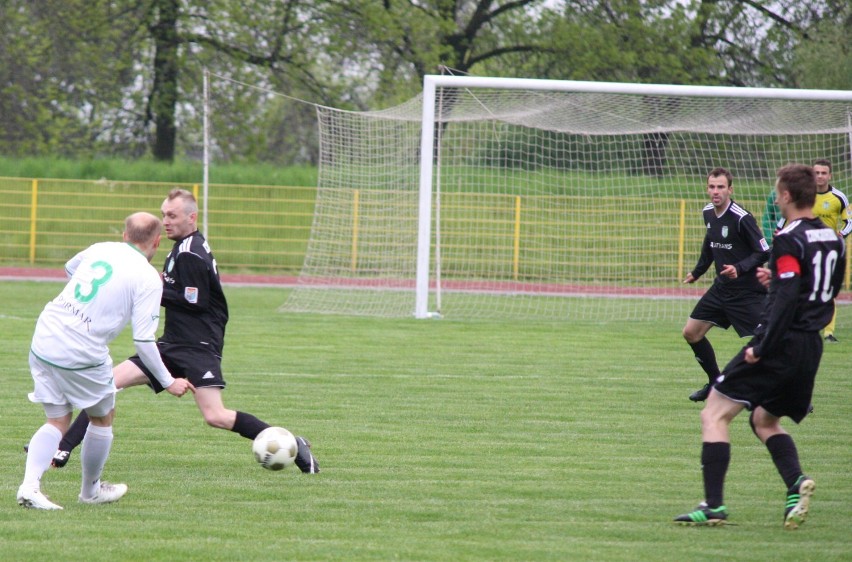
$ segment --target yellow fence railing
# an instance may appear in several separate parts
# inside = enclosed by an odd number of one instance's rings
[[[0,178],[0,265],[11,266],[58,267],[79,250],[95,242],[120,238],[124,217],[133,212],[143,210],[159,215],[160,205],[171,187],[180,187],[191,190],[199,198],[200,185],[148,182],[64,180],[58,179]],[[207,208],[207,222],[217,258],[233,272],[259,272],[292,275],[298,272],[302,265],[310,233],[316,195],[316,187],[297,187],[230,185],[211,185]],[[154,264],[168,251],[167,244],[163,244]]]
[[[515,281],[550,276],[571,278],[576,270],[602,281],[626,264],[642,264],[633,275],[675,282],[681,280],[697,258],[704,231],[698,219],[703,200],[621,197],[612,209],[601,208],[599,197],[570,195],[527,196],[445,192],[441,201],[441,269],[448,275],[478,275],[476,263],[487,264],[487,274]],[[395,252],[413,258],[414,248],[396,248],[409,234],[390,231],[387,225],[400,218],[398,229],[409,228],[416,220],[415,197],[387,197],[387,191],[353,190],[342,198],[342,209],[335,209],[334,232],[322,232],[325,223],[314,223],[317,188],[212,184],[206,204],[206,223],[217,260],[231,273],[298,274],[304,264],[312,227],[319,225],[315,237],[334,236],[333,251],[349,275],[371,274]],[[125,216],[142,209],[157,214],[167,191],[176,186],[192,190],[200,198],[199,184],[16,178],[0,178],[0,266],[59,267],[73,254],[94,242],[119,238]],[[763,201],[743,201],[745,207],[761,212]],[[164,243],[154,264],[164,259],[169,245]],[[847,290],[852,269],[847,260]]]

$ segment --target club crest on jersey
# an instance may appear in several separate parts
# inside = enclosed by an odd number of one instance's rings
[[[728,234],[728,228],[727,226],[723,226],[721,230],[721,233],[723,238],[727,238]]]
[[[194,304],[198,302],[198,289],[195,287],[185,287],[184,292],[184,297],[187,302]]]
[[[167,269],[166,269],[169,273],[173,270],[174,266],[174,258],[171,258],[168,263],[167,265]]]

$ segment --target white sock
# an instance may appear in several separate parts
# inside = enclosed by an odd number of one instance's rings
[[[112,427],[104,427],[96,426],[90,423],[87,428],[85,436],[82,442],[82,448],[80,456],[82,471],[82,482],[80,496],[85,499],[90,499],[96,496],[99,488],[100,478],[111,448],[113,437]]]
[[[61,431],[54,426],[46,423],[35,432],[29,443],[23,484],[35,490],[40,490],[40,478],[48,469],[62,437]]]

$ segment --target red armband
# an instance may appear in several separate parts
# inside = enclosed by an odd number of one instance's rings
[[[800,262],[794,257],[790,255],[784,255],[777,259],[776,262],[777,273],[779,278],[787,278],[801,274]]]

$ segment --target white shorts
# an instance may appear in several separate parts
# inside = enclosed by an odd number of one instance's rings
[[[114,408],[116,391],[113,375],[111,361],[101,366],[78,370],[63,369],[47,363],[30,353],[29,362],[35,390],[28,395],[31,402],[43,404],[48,417],[55,418],[71,412],[73,408],[86,411],[90,416],[101,417],[105,416]]]

